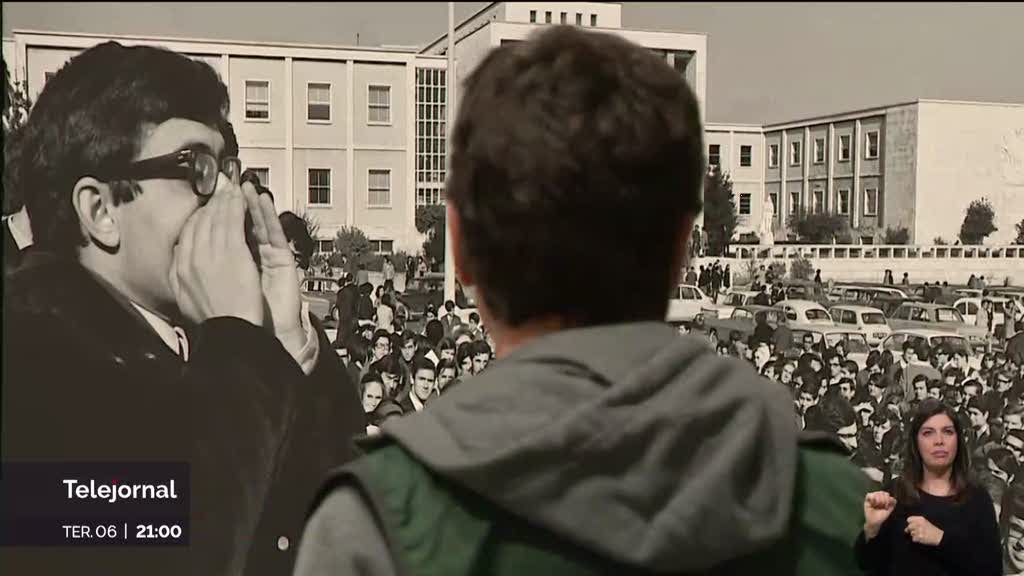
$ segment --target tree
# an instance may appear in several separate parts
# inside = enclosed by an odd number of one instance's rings
[[[815,269],[811,261],[804,257],[801,256],[793,261],[790,267],[790,275],[792,279],[799,280],[810,280],[815,273]]]
[[[315,217],[305,212],[304,212],[299,215],[305,224],[307,231],[312,239],[316,242],[317,236],[320,226]]]
[[[718,167],[712,167],[706,175],[704,185],[704,225],[703,229],[707,236],[706,254],[710,256],[720,256],[725,254],[729,241],[732,237],[737,226],[738,220],[736,209],[733,198],[733,187],[729,176],[722,173]]]
[[[426,257],[437,263],[443,262],[445,257],[446,225],[445,211],[441,209],[439,218],[433,221],[432,226],[426,231],[427,239],[423,244],[423,251]]]
[[[980,245],[988,235],[998,230],[994,223],[995,219],[995,212],[990,202],[985,197],[979,200],[975,200],[968,206],[965,217],[960,230],[959,237],[963,245]]]
[[[445,205],[418,205],[415,211],[415,226],[418,231],[423,234],[428,234],[430,230],[434,228],[438,221],[444,221],[445,213]]]
[[[886,228],[883,238],[883,243],[887,245],[905,245],[909,244],[909,231],[907,227],[901,227],[895,228]]]
[[[332,264],[337,263],[341,257],[346,258],[348,263],[348,272],[352,273],[356,271],[358,264],[368,264],[374,257],[368,237],[358,228],[345,226],[339,230],[334,240],[336,257]]]
[[[808,213],[802,207],[788,219],[788,227],[796,232],[800,241],[816,244],[827,244],[840,237],[847,239],[850,235],[846,217],[838,214],[822,212],[818,213]]]
[[[933,239],[933,244],[937,245],[942,246],[948,245],[948,241],[947,241],[943,238],[944,237],[938,236]]]
[[[1017,236],[1013,243],[1020,245],[1024,245],[1024,218],[1019,223],[1015,225],[1017,232]]]

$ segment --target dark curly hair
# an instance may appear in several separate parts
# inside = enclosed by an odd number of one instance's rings
[[[702,127],[698,102],[682,76],[652,52],[617,36],[558,26],[537,33],[526,41],[502,46],[492,50],[466,82],[453,135],[451,169],[446,193],[460,217],[463,262],[485,294],[485,304],[496,317],[512,327],[543,316],[558,316],[578,325],[664,319],[669,289],[683,251],[681,234],[686,216],[699,212],[704,168]],[[608,263],[614,263],[613,281],[593,282],[595,270],[608,271]]]

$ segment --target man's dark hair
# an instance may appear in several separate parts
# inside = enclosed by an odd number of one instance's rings
[[[229,100],[226,88],[210,65],[164,49],[148,46],[125,47],[115,42],[107,42],[93,47],[74,57],[49,80],[34,106],[25,128],[24,139],[20,144],[33,152],[21,155],[19,178],[31,223],[34,241],[39,247],[66,255],[73,255],[76,249],[87,245],[70,197],[77,181],[84,176],[114,173],[127,167],[139,154],[145,129],[175,118],[193,120],[218,130],[227,113]],[[135,182],[110,181],[114,202],[129,202],[142,191]]]
[[[308,269],[311,258],[315,249],[315,243],[309,233],[308,228],[304,220],[292,212],[286,211],[281,213],[279,217],[282,228],[286,238],[289,242],[293,242],[295,247],[297,263],[302,269]]]
[[[538,33],[529,40],[493,49],[466,82],[453,137],[451,174],[447,193],[460,218],[465,267],[474,275],[493,315],[513,327],[550,314],[580,325],[664,318],[675,268],[672,261],[681,255],[684,218],[701,210],[699,189],[704,172],[702,125],[697,100],[681,75],[650,51],[613,35],[557,26]],[[615,263],[617,276],[633,278],[633,282],[606,282],[593,285],[591,271],[606,268],[609,261]]]
[[[490,346],[486,341],[482,340],[477,340],[471,343],[473,356],[484,354],[490,356],[492,352]]]
[[[478,313],[476,312],[471,312],[469,316],[470,323],[471,322],[476,323],[480,323],[480,317]]]
[[[446,300],[444,303],[444,307],[447,312],[450,313],[454,311],[455,307],[455,303],[451,300]]]
[[[411,363],[411,374],[414,378],[419,370],[429,370],[436,373],[436,366],[434,362],[425,356],[419,355],[414,357]]]

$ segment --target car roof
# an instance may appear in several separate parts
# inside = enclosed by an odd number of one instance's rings
[[[838,304],[831,307],[831,309],[836,309],[845,310],[863,313],[880,313],[884,314],[883,311],[875,307],[855,305]]]
[[[749,311],[755,313],[765,311],[777,311],[777,309],[771,306],[757,305],[745,305],[734,308],[737,310],[744,310]]]
[[[939,336],[948,337],[953,337],[966,339],[962,335],[947,331],[928,329],[901,329],[899,330],[892,331],[891,335],[896,336],[896,335],[905,334],[928,337],[935,337]]]
[[[915,307],[923,308],[931,310],[942,308],[946,309],[954,307],[950,305],[932,303],[914,302],[905,302],[904,305],[911,305]]]
[[[786,299],[777,303],[776,306],[788,304],[793,306],[795,308],[804,308],[825,309],[820,303],[811,300],[795,299]]]
[[[816,324],[791,324],[789,328],[793,331],[816,332],[824,334],[843,333],[855,334],[863,337],[863,333],[859,330],[842,327],[827,326]]]

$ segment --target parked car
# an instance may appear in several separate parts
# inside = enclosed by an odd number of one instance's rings
[[[800,280],[783,280],[781,284],[783,288],[786,299],[795,300],[804,300],[816,302],[823,306],[829,305],[831,301],[825,291],[824,286],[810,281]]]
[[[949,331],[928,329],[903,329],[894,331],[877,347],[879,351],[891,351],[896,359],[902,358],[903,344],[909,340],[913,345],[922,341],[926,343],[930,350],[934,350],[938,347],[944,345],[950,346],[954,350],[959,349],[967,351],[970,356],[971,365],[975,368],[980,368],[981,356],[980,352],[984,350],[984,345],[980,346],[974,345],[961,335]]]
[[[765,315],[767,323],[774,328],[778,325],[778,317],[782,313],[778,308],[750,305],[752,306],[742,306],[734,309],[729,318],[705,317],[701,314],[696,317],[694,324],[696,330],[715,336],[719,340],[728,340],[733,332],[739,332],[741,337],[745,341],[753,332],[756,325],[755,318],[759,315]]]
[[[833,326],[834,322],[827,309],[822,305],[816,302],[805,300],[787,299],[777,303],[774,307],[781,311],[791,323]]]
[[[702,292],[700,288],[696,286],[683,284],[678,286],[670,299],[666,319],[670,324],[691,323],[705,308],[711,308],[713,304],[712,300]]]
[[[982,298],[974,297],[961,298],[954,303],[954,307],[962,316],[967,324],[972,325],[976,325],[978,311],[981,307],[983,303],[988,302],[992,303],[992,322],[997,327],[1003,324],[1005,317],[1006,303],[1011,302],[1008,298],[996,296],[991,296]]]
[[[876,346],[892,333],[882,310],[872,307],[852,305],[836,305],[828,310],[837,327],[854,328],[863,334],[869,345]]]
[[[330,318],[337,321],[336,304],[336,295],[340,287],[337,279],[328,277],[316,276],[311,276],[303,279],[300,289],[303,299],[309,302],[311,313],[319,320]]]
[[[917,328],[938,330],[955,333],[965,337],[973,343],[979,342],[984,343],[987,334],[984,328],[968,325],[964,320],[962,316],[954,307],[945,305],[914,302],[901,304],[891,315],[888,320],[890,327],[895,330]]]
[[[724,295],[724,304],[711,304],[702,309],[705,318],[717,317],[718,318],[730,318],[735,308],[754,305],[754,299],[760,292],[756,291],[732,289]]]
[[[793,342],[801,342],[806,334],[810,334],[814,340],[815,346],[820,349],[823,343],[825,347],[834,347],[837,343],[842,342],[847,353],[847,359],[854,361],[862,371],[866,367],[867,357],[871,350],[871,347],[861,332],[844,327],[834,327],[818,325],[803,325],[792,328]],[[800,350],[794,349],[794,355]]]

